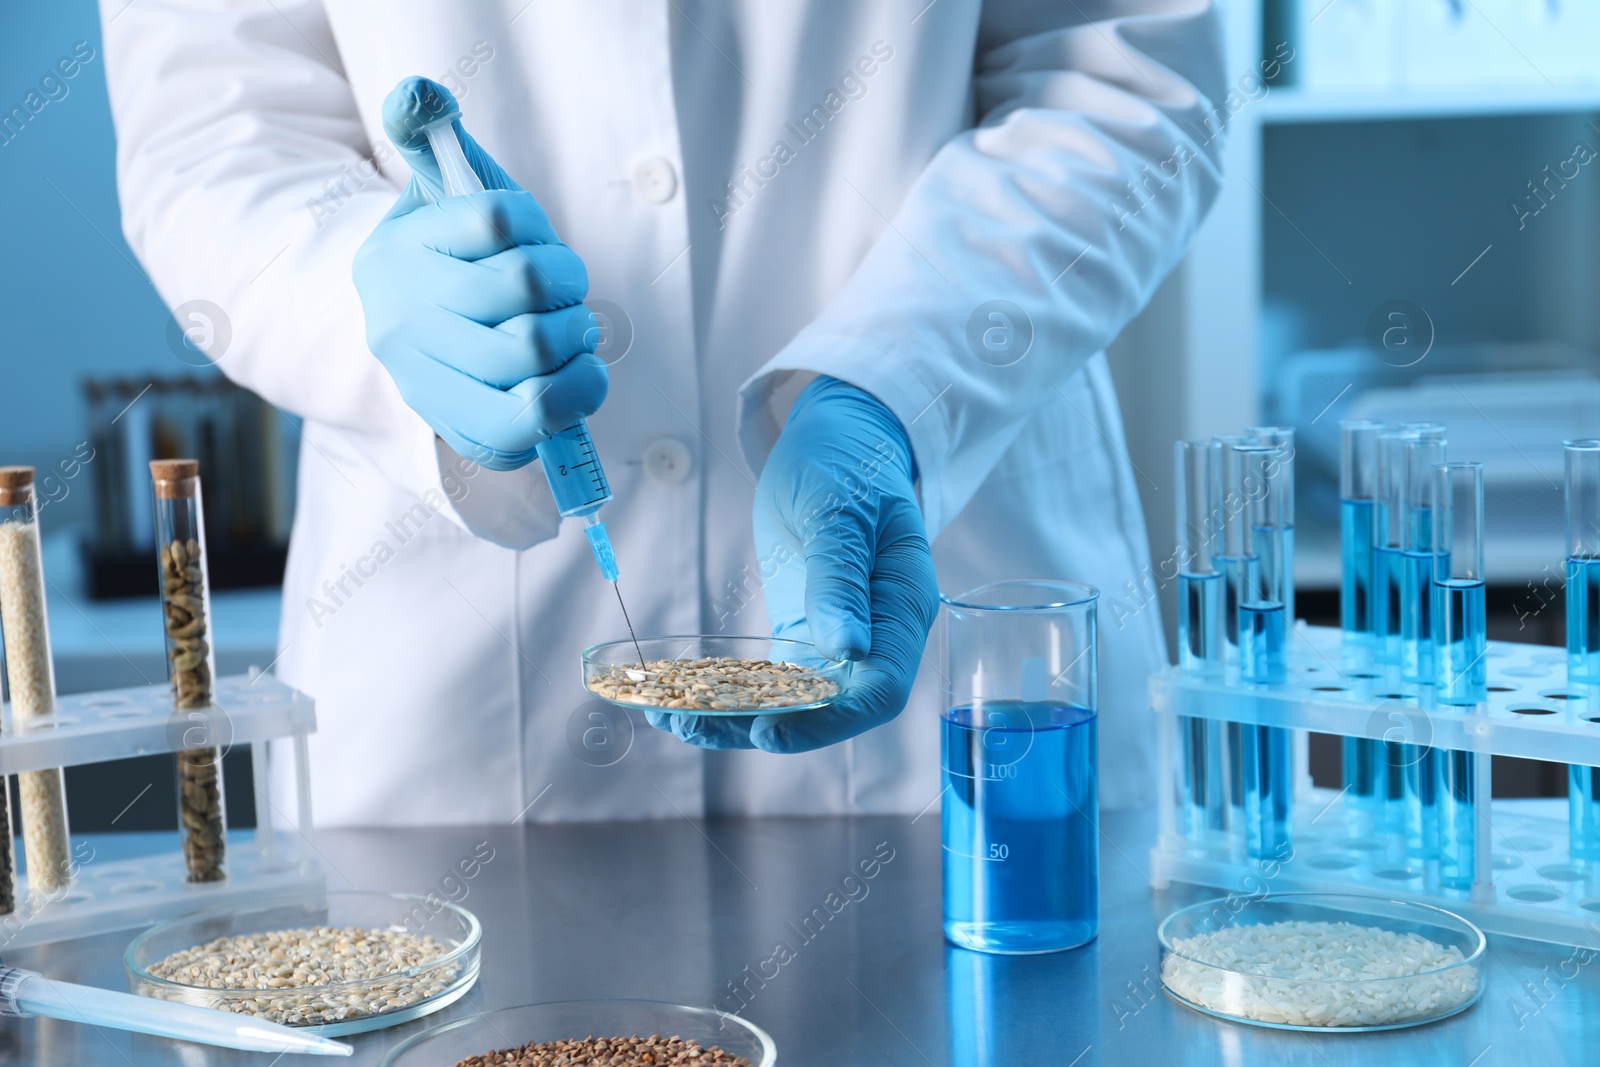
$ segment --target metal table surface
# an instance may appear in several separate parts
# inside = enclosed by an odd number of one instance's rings
[[[1103,818],[1101,934],[1097,942],[1076,951],[1029,957],[984,956],[950,948],[941,940],[938,818],[857,817],[320,832],[315,843],[330,867],[330,887],[449,893],[479,916],[485,928],[482,976],[467,997],[434,1016],[354,1038],[353,1064],[376,1064],[386,1049],[424,1028],[481,1010],[543,1000],[622,996],[734,1008],[775,1036],[781,1065],[823,1067],[843,1065],[1162,1064],[1446,1064],[1458,1067],[1595,1062],[1600,1058],[1600,982],[1588,952],[1503,938],[1491,938],[1489,989],[1477,1007],[1432,1026],[1384,1033],[1311,1036],[1218,1021],[1183,1008],[1159,993],[1154,927],[1172,909],[1217,893],[1187,886],[1153,893],[1144,874],[1155,821],[1150,813],[1117,813]],[[273,1059],[38,1019],[0,1019],[0,1064],[267,1065]],[[124,989],[121,956],[130,933],[14,951],[7,962],[78,982]],[[482,852],[485,841],[494,854],[469,882],[450,881],[458,861]]]

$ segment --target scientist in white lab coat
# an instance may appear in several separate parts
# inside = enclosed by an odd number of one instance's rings
[[[358,3],[354,0],[103,0],[105,44],[125,233],[177,316],[211,315],[222,371],[305,421],[277,673],[318,701],[311,759],[315,821],[326,826],[924,810],[939,795],[938,679],[922,649],[936,594],[1007,577],[1081,578],[1114,595],[1146,578],[1145,532],[1103,351],[1178,261],[1220,184],[1221,19],[1212,0],[681,0]],[[774,624],[861,659],[841,709],[782,722],[655,716],[656,731],[589,699],[577,675],[580,649],[626,632],[577,522],[560,522],[531,445],[585,412],[616,496],[604,513],[640,634],[761,633]],[[1111,619],[1102,599],[1101,702],[1102,802],[1143,803],[1155,778],[1144,678],[1164,657],[1155,606]],[[489,188],[469,205],[428,201],[437,172],[395,86],[412,74],[434,79],[459,99],[468,151]]]

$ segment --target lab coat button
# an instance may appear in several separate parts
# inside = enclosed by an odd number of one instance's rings
[[[662,484],[678,484],[688,478],[693,469],[693,458],[688,448],[678,440],[671,438],[662,438],[648,445],[643,456],[644,470],[651,479]]]
[[[635,193],[645,201],[656,204],[664,203],[672,199],[678,187],[677,174],[671,162],[659,156],[648,156],[635,163],[632,173],[632,183]]]

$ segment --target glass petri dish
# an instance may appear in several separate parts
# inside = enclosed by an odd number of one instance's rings
[[[1170,997],[1194,1010],[1220,1018],[1277,1029],[1352,1032],[1397,1029],[1433,1022],[1466,1010],[1480,999],[1486,982],[1486,938],[1474,924],[1442,908],[1377,896],[1325,893],[1284,893],[1265,898],[1217,898],[1176,911],[1159,925],[1162,985]],[[1364,964],[1356,973],[1337,974],[1353,963]],[[1425,961],[1413,962],[1419,949],[1426,953]],[[1418,938],[1434,943],[1428,950]]]
[[[123,957],[130,992],[144,996],[266,1018],[328,1037],[382,1029],[433,1013],[461,998],[478,978],[482,928],[473,914],[436,897],[364,891],[332,891],[199,912],[157,925],[132,940]],[[448,949],[441,957],[385,976],[326,985],[273,989],[207,988],[155,976],[148,969],[171,954],[221,938],[316,926],[351,927],[407,932],[432,938]],[[284,1014],[299,1004],[328,1006],[361,1013],[330,1022],[305,1023],[291,1021]],[[392,1008],[382,1007],[383,1001],[397,999],[392,987],[405,983],[431,991],[421,998]]]
[[[632,639],[607,642],[585,649],[582,656],[583,684],[594,695],[620,707],[647,708],[709,716],[794,713],[828,706],[846,684],[850,663],[825,657],[807,642],[772,637],[680,635],[640,638],[637,650]],[[678,707],[670,702],[682,696],[676,665],[696,665],[723,659],[767,662],[776,666],[767,671],[741,671],[741,681],[756,681],[760,690],[746,690],[742,697],[699,690],[689,693],[690,702]],[[661,661],[670,661],[675,667],[655,669]],[[639,669],[640,653],[651,668]]]
[[[719,1011],[647,1000],[602,999],[538,1003],[485,1012],[435,1027],[407,1039],[387,1053],[378,1067],[451,1067],[466,1058],[525,1044],[592,1037],[675,1036],[708,1048],[715,1045],[732,1055],[747,1058],[753,1067],[773,1067],[777,1059],[775,1043],[767,1033],[742,1018]]]

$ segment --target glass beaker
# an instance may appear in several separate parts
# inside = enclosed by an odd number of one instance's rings
[[[1051,952],[1093,941],[1098,932],[1098,879],[1096,589],[1081,583],[1046,580],[1008,580],[984,585],[954,598],[943,597],[947,700],[942,719],[943,794],[942,803],[944,933],[953,944],[977,951],[1014,954]]]

